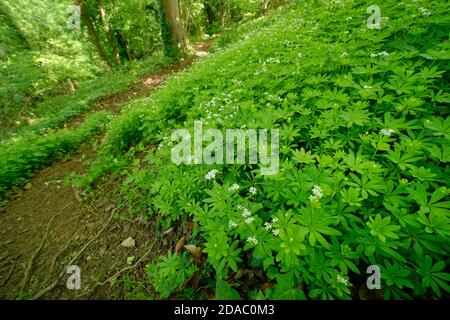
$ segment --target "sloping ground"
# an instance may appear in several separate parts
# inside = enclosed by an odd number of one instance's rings
[[[250,26],[247,34],[232,35],[241,40],[207,58],[169,80],[149,98],[133,103],[111,125],[83,179],[73,180],[78,186],[91,187],[107,199],[88,200],[92,212],[103,212],[106,238],[99,237],[100,250],[109,254],[101,256],[98,250],[84,252],[79,266],[88,273],[83,289],[77,293],[65,290],[63,280],[53,292],[69,297],[112,297],[107,286],[121,282],[124,291],[121,297],[160,298],[340,299],[409,298],[437,299],[448,296],[450,276],[446,272],[449,259],[449,111],[449,53],[448,30],[450,19],[445,1],[424,1],[402,2],[387,0],[380,6],[383,18],[379,30],[367,27],[369,1],[304,1]],[[174,129],[185,128],[192,130],[195,121],[201,119],[205,128],[280,129],[280,171],[274,176],[262,176],[258,165],[175,165],[171,160],[172,143],[170,139]],[[132,265],[157,256],[145,269],[142,262],[132,272],[132,277],[98,278],[92,268],[94,260],[109,265]],[[381,270],[381,289],[367,288],[368,266]],[[136,239],[136,252],[118,251],[119,242],[129,235]],[[107,224],[111,212],[128,221],[119,225]],[[28,260],[24,258],[22,274],[16,282],[19,286]],[[102,228],[99,222],[90,239]],[[155,251],[155,234],[161,242]],[[41,223],[40,234],[46,227]]]
[[[382,1],[380,29],[367,25],[369,1],[304,1],[272,17],[269,24],[263,19],[237,42],[213,55],[171,80],[149,99],[136,104],[113,122],[104,142],[84,181],[85,187],[112,178],[122,181],[120,198],[129,204],[128,212],[133,216],[156,217],[161,229],[194,220],[189,253],[197,259],[187,259],[187,253],[169,254],[150,266],[150,280],[160,297],[165,298],[181,289],[194,270],[198,270],[201,290],[195,290],[194,298],[207,298],[212,289],[218,298],[293,299],[340,299],[378,297],[401,299],[419,298],[436,299],[443,297],[450,291],[448,274],[450,222],[449,211],[449,73],[450,49],[448,34],[450,18],[446,1]],[[203,120],[203,129],[280,129],[280,170],[275,176],[262,176],[258,165],[175,165],[171,160],[173,129],[187,128],[191,133],[196,120]],[[381,289],[367,289],[368,267],[381,270]]]
[[[160,250],[164,250],[174,245],[175,232],[168,233],[165,237],[158,237],[153,223],[142,224],[142,219],[117,219],[123,209],[116,201],[119,187],[114,184],[102,190],[99,197],[94,199],[86,199],[85,195],[66,182],[72,175],[85,173],[87,169],[85,162],[96,154],[96,147],[105,137],[100,136],[92,139],[77,152],[35,174],[30,183],[19,194],[10,194],[11,200],[0,208],[0,219],[2,227],[0,234],[0,242],[2,246],[0,261],[0,297],[9,299],[20,298],[44,298],[48,299],[85,298],[111,299],[128,298],[124,293],[133,294],[133,265],[139,262],[138,266],[160,254]],[[194,60],[207,54],[209,43],[196,43],[195,54],[155,74],[144,77],[126,91],[103,98],[98,102],[99,106],[88,113],[101,112],[105,110],[117,112],[131,100],[148,96],[171,75],[189,67]],[[66,288],[66,276],[63,271],[68,264],[80,266],[82,274],[83,291],[71,291]],[[127,291],[121,291],[110,287],[110,281],[105,285],[98,285],[125,267],[130,268],[127,272]],[[86,114],[68,123],[69,128],[79,127],[84,121]],[[119,245],[130,236],[135,240],[134,248],[124,248]],[[120,287],[124,287],[125,283],[116,283]],[[136,257],[131,264],[130,256]]]

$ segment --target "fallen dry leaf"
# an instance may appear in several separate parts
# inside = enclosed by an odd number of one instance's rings
[[[175,247],[175,252],[177,252],[181,250],[184,246],[186,241],[186,236],[183,236],[177,243]]]
[[[193,256],[197,258],[200,258],[202,253],[201,250],[201,248],[197,247],[194,245],[185,245],[184,248]]]

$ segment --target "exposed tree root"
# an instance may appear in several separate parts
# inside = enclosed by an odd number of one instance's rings
[[[64,275],[68,267],[72,265],[79,257],[91,244],[92,243],[97,240],[100,236],[106,229],[109,225],[113,219],[115,212],[119,209],[114,209],[116,210],[113,210],[107,222],[103,227],[96,235],[96,236],[87,242],[83,247],[70,261],[63,270],[62,270],[53,283],[46,287],[42,290],[34,295],[31,299],[32,300],[36,300],[40,298],[52,290],[56,287],[59,281]]]
[[[104,281],[100,283],[95,284],[90,290],[83,293],[78,297],[81,297],[94,291],[97,287],[106,285],[107,283],[111,282],[113,278],[117,277],[124,273],[124,272],[132,270],[139,266],[148,256],[152,251],[154,246],[157,241],[156,238],[151,245],[149,249],[134,265],[126,267],[118,271]]]
[[[31,270],[35,259],[42,249],[47,239],[50,230],[50,226],[56,217],[58,215],[54,215],[56,216],[51,217],[50,221],[47,224],[46,230],[42,240],[39,245],[37,249],[35,250],[27,264],[24,274],[21,287],[20,292],[23,292],[25,288],[28,283],[31,273]]]
[[[56,261],[61,254],[65,251],[66,251],[68,247],[69,247],[73,240],[77,235],[79,233],[77,233],[73,235],[65,245],[53,258],[51,264],[50,270],[46,279],[43,283],[45,284],[43,285],[47,284],[51,277],[56,263]]]
[[[102,282],[97,284],[93,289],[97,287],[98,286],[102,286],[106,284],[112,280],[112,278],[116,277],[127,271],[134,269],[143,262],[146,257],[152,252],[156,239],[152,244],[149,249],[134,265],[126,267],[120,270],[113,275],[109,277],[109,278]]]
[[[6,285],[9,281],[9,280],[11,277],[16,267],[16,262],[13,262],[13,264],[8,274],[7,275],[3,280],[1,284],[1,286],[2,286]]]

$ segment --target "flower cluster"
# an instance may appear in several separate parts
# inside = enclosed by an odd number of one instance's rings
[[[239,190],[240,186],[238,184],[234,183],[228,190],[231,192],[235,192],[235,191]]]
[[[431,11],[429,9],[422,7],[421,6],[418,10],[423,14],[421,15],[428,17],[432,15]]]
[[[248,224],[252,224],[254,220],[254,218],[253,217],[249,217],[245,219],[245,223]]]
[[[251,236],[247,238],[247,242],[257,245],[255,244],[258,244],[258,240],[255,238],[257,237]]]
[[[385,51],[382,51],[384,52],[370,54],[371,59],[372,58],[381,57],[388,57],[389,55],[389,53]]]
[[[316,201],[320,200],[323,196],[323,190],[320,186],[316,185],[315,185],[312,190],[312,195],[309,196],[309,200],[312,201]]]
[[[339,276],[338,274],[337,279],[338,282],[343,284],[347,286],[348,284],[348,280],[347,280],[340,275]]]
[[[386,129],[381,129],[380,132],[382,134],[389,137],[396,132],[392,129],[384,128]]]
[[[233,94],[229,93],[230,94],[223,94],[220,96],[212,98],[210,101],[201,103],[200,107],[204,112],[206,119],[204,124],[213,123],[218,123],[220,124],[224,122],[224,120],[233,119],[237,116],[240,107],[236,104],[237,100],[233,98]]]
[[[254,187],[250,187],[249,189],[249,193],[252,195],[256,195],[257,193],[257,189]]]
[[[267,231],[271,231],[274,236],[278,236],[280,231],[280,230],[273,227],[273,224],[277,223],[279,220],[278,218],[274,217],[273,219],[272,217],[271,223],[267,222],[265,224],[265,228]]]
[[[210,171],[205,175],[205,179],[209,181],[210,180],[214,180],[216,177],[217,172],[218,174],[218,170],[214,169]]]
[[[251,216],[251,212],[246,208],[244,208],[243,211],[242,216],[246,218]]]
[[[236,228],[238,226],[236,222],[232,220],[230,220],[229,223],[229,228],[232,229]]]

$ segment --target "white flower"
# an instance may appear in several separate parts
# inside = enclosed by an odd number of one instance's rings
[[[347,52],[343,52],[341,55],[341,57],[345,57],[349,55],[348,54]]]
[[[272,219],[272,224],[276,223],[280,220],[279,219],[275,217],[273,218]]]
[[[232,220],[230,220],[229,223],[229,227],[230,229],[235,228],[237,227],[237,223]]]
[[[231,192],[233,192],[237,191],[240,187],[238,184],[234,183],[228,190]]]
[[[323,190],[320,186],[316,185],[315,185],[312,190],[313,195],[317,198],[319,199],[323,197]]]
[[[247,242],[255,244],[255,245],[258,244],[258,239],[257,241],[256,237],[252,236],[250,237],[248,237]]]
[[[314,195],[311,195],[307,198],[311,201],[316,201],[317,199],[318,198]]]
[[[339,283],[343,283],[344,285],[348,285],[348,280],[347,280],[341,276],[339,275],[337,276],[337,280]]]
[[[274,236],[278,236],[280,231],[278,230],[280,229],[273,229],[272,232]]]
[[[431,16],[432,14],[430,10],[426,8],[422,7],[421,6],[418,10],[422,13],[423,16]]]
[[[242,216],[245,217],[250,217],[251,215],[251,213],[248,209],[244,208],[243,211]]]
[[[346,21],[349,21],[353,19],[350,15],[349,17],[346,18]]]
[[[372,86],[364,85],[363,88],[367,90],[370,89],[372,89]]]
[[[372,58],[377,58],[375,57],[381,56],[388,57],[389,55],[389,53],[385,51],[378,53],[374,53],[370,54],[371,59]]]
[[[319,193],[323,191],[321,187],[318,185],[314,185],[313,190],[312,189],[313,193]]]
[[[396,132],[392,129],[381,129],[380,132],[382,134],[389,137],[394,133]]]
[[[249,192],[250,194],[255,195],[257,194],[257,189],[254,187],[250,187]]]
[[[216,175],[218,172],[218,170],[214,169],[212,170],[205,175],[205,179],[208,180],[213,180],[215,179]]]
[[[263,225],[265,225],[265,229],[269,231],[272,229],[272,225],[268,222],[267,222]]]
[[[248,217],[250,218],[245,219],[245,223],[248,224],[249,224],[253,223],[254,219],[253,217]]]

